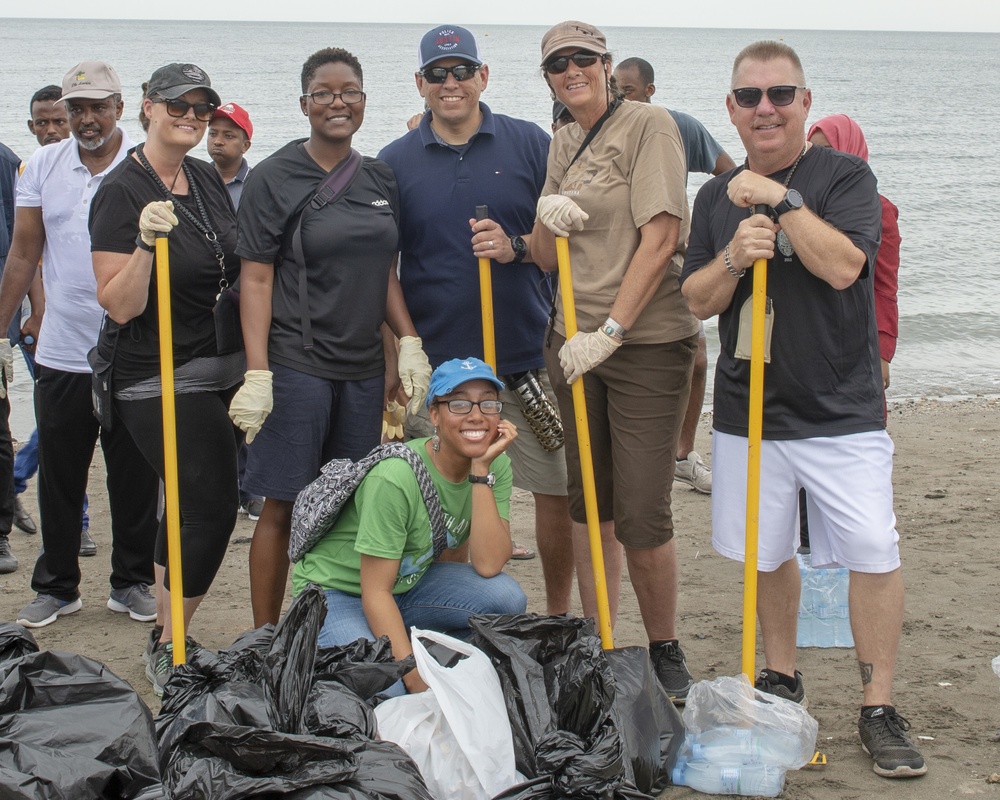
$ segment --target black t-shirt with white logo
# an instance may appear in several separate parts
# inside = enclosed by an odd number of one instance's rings
[[[774,256],[768,263],[767,295],[772,300],[774,315],[770,362],[764,369],[763,438],[779,440],[843,435],[885,428],[872,275],[881,232],[881,207],[874,175],[862,159],[827,148],[813,147],[804,155],[790,185],[801,193],[807,208],[848,237],[866,256],[866,266],[851,286],[839,291],[805,269],[787,238],[779,233]],[[721,352],[716,366],[714,396],[714,427],[723,432],[747,437],[750,360],[735,358],[740,311],[752,292],[752,267],[739,282],[731,304],[719,317]],[[733,205],[726,193],[728,183],[743,166],[707,182],[699,192],[693,209],[690,241],[681,281],[713,260],[724,248],[750,210]],[[783,183],[788,169],[768,176]]]
[[[305,152],[304,139],[291,142],[257,165],[250,175],[240,202],[237,255],[252,261],[275,264],[268,359],[316,377],[341,380],[358,380],[373,377],[385,371],[379,328],[384,319],[390,266],[398,247],[398,196],[394,174],[382,161],[365,157],[355,181],[338,200],[304,216],[302,243],[308,287],[308,310],[314,344],[312,349],[304,349],[299,296],[299,266],[294,259],[292,239],[299,215],[328,174]]]

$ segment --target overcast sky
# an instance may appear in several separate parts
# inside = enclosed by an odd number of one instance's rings
[[[169,4],[137,3],[132,0],[105,0],[98,4],[67,0],[48,0],[43,4],[11,3],[3,10],[3,16],[73,18],[163,18],[168,10],[170,19],[220,19],[231,13],[244,20],[440,23],[439,16],[448,16],[463,24],[524,24],[551,25],[569,16],[603,26],[746,28],[889,30],[1000,32],[1000,4],[983,0],[842,0],[838,3],[777,0],[757,4],[746,0],[711,0],[701,3],[669,3],[641,0],[620,4],[603,0],[579,0],[571,4],[540,3],[536,0],[505,0],[436,6],[414,0],[383,0],[377,3],[321,3],[316,0],[246,0],[229,4],[206,3],[202,0],[171,0]]]

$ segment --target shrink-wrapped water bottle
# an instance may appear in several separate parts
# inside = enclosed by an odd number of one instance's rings
[[[707,761],[719,765],[760,765],[775,766],[785,769],[797,769],[812,754],[812,742],[803,743],[795,734],[779,730],[756,727],[743,728],[728,726],[720,726],[688,737],[692,761]]]
[[[687,786],[704,793],[734,795],[775,797],[782,791],[786,771],[778,767],[758,765],[722,765],[710,762],[686,761],[678,760],[672,774],[673,784]]]
[[[846,568],[814,569],[811,565],[811,553],[797,555],[802,585],[798,618],[797,647],[851,647],[854,643],[850,626],[848,597],[849,593],[849,572]]]

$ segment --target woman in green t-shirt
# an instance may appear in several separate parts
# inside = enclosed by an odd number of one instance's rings
[[[295,564],[293,579],[296,594],[313,582],[326,590],[327,616],[318,641],[321,646],[343,645],[359,638],[389,637],[397,660],[412,654],[407,631],[412,625],[461,637],[467,635],[469,615],[524,613],[527,598],[516,581],[501,571],[512,552],[509,524],[512,471],[506,450],[518,434],[514,424],[500,418],[499,390],[504,387],[488,365],[476,358],[446,361],[432,375],[427,402],[435,436],[408,442],[427,468],[440,501],[447,530],[448,551],[434,560],[430,519],[413,468],[402,458],[387,458],[369,471],[330,532]],[[390,693],[419,692],[427,687],[414,669]]]

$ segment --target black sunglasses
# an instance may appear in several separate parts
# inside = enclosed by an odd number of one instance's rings
[[[326,90],[319,90],[308,94],[302,95],[300,99],[304,100],[308,98],[312,100],[315,104],[323,106],[331,105],[339,96],[343,103],[350,105],[359,103],[366,98],[365,92],[355,89],[349,89],[341,93],[337,93]]]
[[[549,74],[562,74],[566,72],[569,66],[570,60],[579,68],[585,68],[593,65],[599,60],[603,60],[603,56],[591,53],[579,52],[567,56],[563,56],[551,59],[542,65],[543,70]]]
[[[468,64],[460,64],[452,67],[433,67],[421,70],[418,74],[430,83],[436,84],[440,84],[445,82],[449,73],[453,75],[456,81],[461,82],[465,81],[473,77],[480,68],[480,66]]]
[[[178,99],[152,98],[151,101],[155,103],[164,103],[169,116],[179,118],[185,117],[189,110],[193,109],[196,119],[207,122],[211,120],[217,108],[215,104],[208,102],[190,103],[186,101]]]
[[[806,86],[782,85],[767,87],[766,92],[771,104],[775,106],[786,106],[792,104],[797,89],[806,90]],[[761,101],[765,90],[758,88],[749,87],[733,89],[732,93],[738,106],[745,108],[756,108]]]

